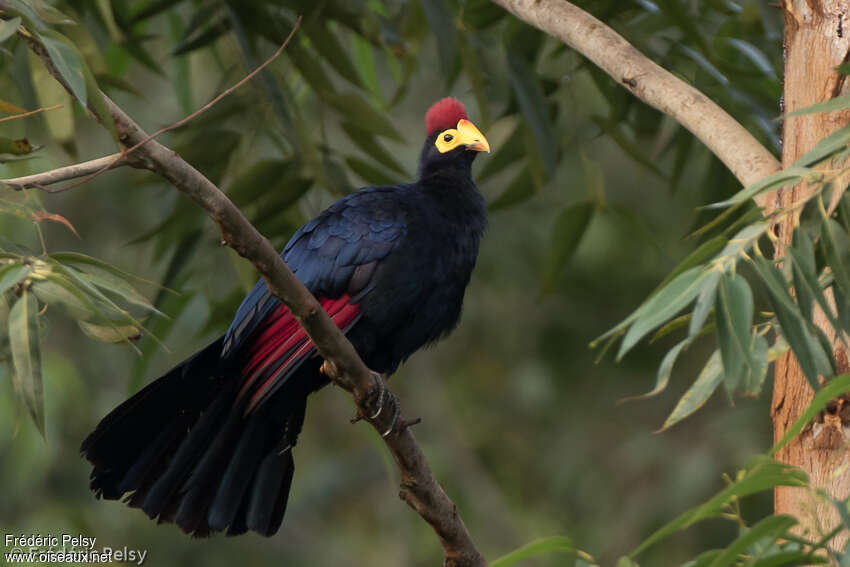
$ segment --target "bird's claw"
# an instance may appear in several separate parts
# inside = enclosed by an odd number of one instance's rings
[[[400,403],[397,397],[391,392],[385,390],[385,394],[393,412],[392,418],[389,427],[381,434],[382,438],[386,438],[395,428],[397,423],[399,423],[401,414],[400,411]],[[405,420],[401,420],[402,425]],[[383,410],[383,403],[382,408]]]

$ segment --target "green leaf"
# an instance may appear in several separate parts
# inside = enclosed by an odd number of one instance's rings
[[[659,367],[656,378],[656,383],[652,390],[643,394],[621,398],[618,403],[640,399],[645,399],[655,396],[663,391],[668,385],[675,362],[682,350],[683,350],[693,341],[689,338],[682,341],[670,349],[665,355]]]
[[[748,369],[741,382],[741,389],[746,393],[752,395],[758,395],[764,382],[770,361],[770,348],[768,343],[764,336],[754,334],[750,346],[751,358],[752,364]]]
[[[843,95],[829,100],[811,105],[786,114],[781,117],[782,120],[790,117],[805,115],[831,112],[845,109],[850,107],[850,95]]]
[[[40,434],[45,436],[45,425],[43,391],[40,355],[38,315],[38,305],[35,296],[28,290],[24,289],[20,297],[13,304],[10,311],[8,323],[8,331],[14,371],[13,382],[16,390],[21,396]]]
[[[689,338],[694,338],[701,330],[710,312],[714,306],[716,295],[715,291],[722,275],[720,271],[713,271],[709,276],[698,297],[690,321],[688,334]]]
[[[804,177],[812,173],[811,170],[804,166],[795,165],[770,175],[744,188],[728,199],[705,206],[709,209],[727,207],[742,202],[746,201],[763,192],[798,183]]]
[[[31,271],[30,266],[14,262],[0,267],[0,295],[2,295],[8,290],[26,278]]]
[[[793,350],[813,390],[818,391],[818,375],[831,376],[831,364],[818,339],[812,334],[797,305],[790,296],[787,283],[777,268],[769,261],[760,256],[755,256],[753,264],[767,288],[769,300],[777,317],[783,335]]]
[[[522,125],[517,125],[502,143],[486,161],[477,177],[478,181],[481,182],[499,173],[513,164],[525,157],[526,149],[521,131],[523,127]]]
[[[643,336],[674,316],[698,295],[706,281],[708,273],[702,267],[694,267],[682,273],[651,297],[639,308],[640,314],[636,321],[632,324],[623,340],[617,355],[617,360],[621,359]]]
[[[63,35],[55,30],[48,29],[41,32],[41,41],[57,70],[68,85],[74,95],[85,108],[87,105],[87,99],[86,82],[83,59],[71,41]]]
[[[123,35],[116,21],[110,0],[97,0],[97,6],[102,19],[105,24],[110,36],[112,40],[119,43],[123,41]]]
[[[81,320],[76,321],[83,332],[89,337],[100,342],[115,343],[119,343],[140,338],[140,330],[136,327],[132,325],[122,325],[118,324],[113,326],[100,325]]]
[[[575,554],[579,552],[571,540],[564,536],[554,536],[537,539],[517,549],[490,562],[490,567],[508,567],[529,558],[541,555],[555,553],[566,553]]]
[[[777,77],[774,67],[764,53],[757,47],[751,43],[742,40],[737,38],[725,37],[724,41],[736,49],[752,62],[764,75],[771,79],[776,79]]]
[[[753,374],[755,370],[750,351],[750,341],[754,305],[752,292],[746,280],[739,275],[724,273],[720,280],[716,293],[715,306],[717,324],[716,329],[724,372],[724,383],[728,393],[733,393],[740,383],[742,376]]]
[[[395,179],[379,168],[355,156],[346,156],[344,160],[349,169],[355,173],[368,184],[373,185],[391,185],[395,183]]]
[[[824,255],[831,269],[836,284],[841,288],[845,295],[850,295],[850,239],[839,223],[829,217],[824,217],[822,222],[821,239]]]
[[[708,567],[724,567],[736,564],[740,556],[747,554],[749,548],[764,538],[775,540],[782,536],[793,526],[797,524],[797,519],[787,515],[768,516],[748,529],[710,563]]]
[[[324,19],[313,22],[311,25],[304,26],[304,32],[311,41],[311,45],[321,56],[323,60],[333,67],[338,74],[354,85],[361,88],[365,87],[355,66],[348,54],[348,50],[338,40],[339,30],[331,31]]]
[[[535,184],[528,166],[524,166],[520,171],[506,189],[487,206],[490,211],[494,211],[512,206],[525,201],[529,199],[535,195]]]
[[[69,316],[75,319],[88,319],[97,316],[97,309],[92,301],[79,291],[74,288],[68,279],[58,274],[52,273],[45,278],[33,282],[32,291],[41,302],[52,307],[61,306]]]
[[[591,116],[591,120],[599,127],[601,131],[613,141],[627,154],[638,163],[646,168],[661,178],[667,180],[668,176],[657,166],[655,161],[647,156],[639,145],[627,135],[620,123],[613,123],[608,119],[603,118],[599,116]]]
[[[774,455],[785,446],[802,431],[804,427],[812,421],[816,414],[822,410],[830,401],[847,392],[850,391],[850,374],[843,374],[828,381],[815,395],[812,400],[803,413],[801,413],[784,435],[767,453],[770,456]]]
[[[593,203],[585,202],[569,206],[557,217],[550,235],[546,262],[540,292],[541,296],[551,293],[559,276],[573,255],[589,225],[594,209]]]
[[[796,160],[789,169],[793,169],[796,167],[810,167],[826,159],[839,151],[844,150],[850,141],[850,125],[847,125],[834,132],[821,140],[808,152]]]
[[[349,121],[343,121],[341,125],[344,132],[357,147],[357,148],[373,158],[379,163],[387,168],[396,172],[403,176],[408,176],[409,174],[393,155],[385,149],[375,137],[355,124]]]
[[[552,119],[549,114],[548,105],[539,82],[539,78],[525,59],[510,50],[507,55],[507,71],[521,110],[527,125],[531,131],[537,149],[543,161],[548,177],[553,176],[558,160],[558,148],[552,125]]]
[[[690,415],[703,406],[719,385],[723,377],[723,372],[720,350],[715,350],[692,385],[680,399],[676,406],[659,431],[664,431]]]
[[[16,33],[18,28],[21,24],[21,17],[15,17],[8,20],[0,20],[0,43],[4,42]]]
[[[695,266],[702,265],[712,258],[727,245],[728,239],[721,235],[704,242],[692,252],[673,269],[658,286],[659,289],[665,285],[671,280],[683,272]]]
[[[359,95],[354,93],[336,94],[326,93],[323,98],[344,118],[354,123],[363,130],[381,136],[404,142],[404,138],[400,135],[395,127],[385,114],[376,110],[364,99]]]
[[[283,199],[275,199],[275,207],[279,210],[286,209],[300,199],[309,188],[311,183],[298,175],[297,165],[292,160],[265,159],[256,162],[236,177],[227,189],[227,193],[236,206],[241,207],[261,203],[272,195]]]
[[[702,520],[719,516],[724,510],[727,504],[734,500],[779,486],[808,487],[808,478],[805,472],[784,463],[779,463],[768,457],[760,455],[754,458],[738,476],[735,481],[708,501],[687,511],[655,532],[630,553],[628,557],[633,557],[676,532],[687,528]],[[718,368],[720,364],[719,353],[716,353]]]
[[[786,249],[786,256],[790,259],[796,296],[805,320],[812,320],[812,305],[815,300],[836,332],[842,328],[841,324],[835,315],[834,310],[827,300],[817,276],[816,269],[814,245],[807,233],[799,228],[795,229],[791,246]]]
[[[447,0],[421,0],[423,11],[426,19],[436,40],[443,75],[448,77],[452,72],[456,55],[457,41],[454,20],[451,8]]]
[[[118,135],[113,118],[108,108],[94,76],[88,66],[83,63],[83,72],[85,79],[85,86],[87,90],[91,95],[90,97],[91,109],[87,107],[87,111],[90,110],[107,130],[115,142],[119,143]]]

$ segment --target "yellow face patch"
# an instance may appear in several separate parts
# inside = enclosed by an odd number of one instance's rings
[[[461,119],[458,123],[456,128],[444,130],[437,137],[435,141],[435,145],[440,153],[446,153],[458,147],[463,146],[470,150],[490,152],[489,144],[486,139],[473,123],[465,119]]]

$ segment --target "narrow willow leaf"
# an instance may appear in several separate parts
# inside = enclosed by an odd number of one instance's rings
[[[763,178],[755,183],[748,186],[726,200],[711,204],[704,207],[710,209],[727,207],[747,200],[765,191],[776,189],[786,186],[795,184],[812,172],[807,167],[801,166],[792,166]]]
[[[673,534],[689,527],[700,521],[720,516],[728,504],[734,500],[780,486],[808,487],[807,474],[792,466],[777,462],[768,457],[760,455],[754,458],[738,476],[735,481],[708,501],[687,511],[655,532],[630,553],[628,557],[633,557]],[[718,362],[719,366],[719,353],[717,353]]]
[[[673,332],[689,325],[692,317],[692,313],[686,313],[671,320],[656,331],[649,340],[650,344],[654,343],[665,336]]]
[[[824,218],[822,223],[821,240],[825,257],[832,271],[836,284],[841,287],[845,295],[850,295],[850,239],[839,223],[830,218]]]
[[[763,538],[775,540],[783,535],[793,526],[797,524],[797,519],[787,515],[777,515],[765,518],[745,531],[709,564],[709,567],[724,567],[738,564],[739,557],[744,556],[750,557],[749,548]]]
[[[735,38],[725,37],[725,41],[736,49],[746,57],[767,77],[771,79],[777,79],[776,71],[767,56],[757,47],[751,43]]]
[[[710,239],[704,242],[693,251],[672,270],[657,287],[660,288],[684,271],[693,267],[701,265],[705,263],[712,258],[728,244],[728,239],[721,235]]]
[[[323,60],[333,67],[338,74],[357,87],[364,88],[365,84],[361,79],[356,67],[349,56],[349,51],[340,43],[338,30],[331,31],[324,20],[320,19],[309,25],[304,25],[304,33],[310,38],[312,47],[321,55]]]
[[[43,303],[52,307],[56,306],[60,307],[71,317],[75,319],[88,319],[96,316],[97,311],[90,299],[87,301],[81,293],[74,291],[73,287],[67,279],[57,274],[50,274],[47,278],[35,281],[32,287],[32,293]]]
[[[98,341],[112,343],[119,343],[140,338],[140,331],[136,326],[116,324],[115,326],[108,326],[100,325],[82,320],[78,320],[77,322],[82,331],[89,337]]]
[[[494,211],[516,205],[529,199],[536,193],[535,184],[528,166],[524,166],[504,191],[495,198],[488,206],[489,211]]]
[[[107,130],[115,142],[119,143],[118,135],[114,121],[101,92],[94,75],[83,60],[82,67],[85,80],[85,86],[89,95],[90,107],[94,115]]]
[[[369,185],[391,185],[395,182],[395,178],[380,168],[371,163],[354,156],[346,156],[344,160],[349,169],[356,174]]]
[[[291,160],[271,159],[263,159],[256,162],[236,176],[227,189],[228,195],[237,206],[242,207],[257,203],[270,192],[279,193],[286,193],[296,184],[294,179],[297,175],[297,167]],[[291,200],[287,199],[288,204],[294,203],[301,195]],[[281,207],[286,209],[286,204]]]
[[[846,333],[850,333],[850,301],[848,301],[847,297],[838,286],[833,285],[832,288],[836,304],[836,310],[838,314],[838,320],[842,330]]]
[[[756,373],[750,350],[754,302],[752,292],[746,280],[740,275],[724,273],[717,287],[715,303],[717,337],[723,364],[725,388],[731,394],[738,387],[743,376]]]
[[[13,304],[10,311],[8,323],[8,332],[14,370],[13,381],[15,388],[21,396],[39,432],[44,436],[45,432],[44,403],[40,356],[38,317],[38,305],[35,296],[24,288],[21,295]]]
[[[793,169],[796,167],[809,167],[819,163],[839,151],[844,149],[850,141],[850,125],[841,128],[818,142],[814,148],[796,160],[789,169]]]
[[[30,266],[17,263],[11,263],[0,267],[0,295],[1,295],[27,277],[31,271]]]
[[[0,43],[5,41],[15,34],[17,30],[21,23],[21,17],[15,17],[8,20],[0,20]]]
[[[786,255],[791,260],[794,286],[797,299],[803,315],[807,321],[812,319],[813,308],[812,303],[816,302],[824,313],[833,329],[837,332],[842,328],[833,308],[827,300],[816,272],[814,245],[807,233],[797,228],[794,234],[792,246],[787,248]]]
[[[832,112],[838,110],[842,110],[850,107],[850,95],[843,95],[829,100],[811,105],[786,114],[781,117],[781,119],[797,116],[820,113]]]
[[[571,540],[564,536],[553,536],[535,540],[505,555],[494,560],[490,564],[491,567],[508,567],[529,558],[541,555],[555,553],[570,553],[574,554],[578,552],[575,546]]]
[[[547,256],[540,292],[541,297],[551,292],[554,288],[558,277],[566,266],[577,248],[591,220],[594,209],[593,203],[584,202],[569,206],[557,217],[550,235]]]
[[[682,350],[686,348],[692,341],[689,338],[682,341],[669,350],[663,358],[658,370],[655,385],[652,390],[643,394],[622,398],[617,403],[652,397],[664,391],[668,385],[675,362]]]
[[[690,322],[688,334],[689,338],[694,338],[699,333],[703,326],[714,305],[716,294],[715,292],[721,277],[721,272],[717,271],[712,271],[709,275],[696,301]]]
[[[717,256],[718,260],[729,260],[736,261],[740,254],[750,249],[753,245],[767,230],[769,226],[767,223],[757,223],[746,227],[737,232],[728,242],[721,252]]]
[[[753,264],[767,288],[769,300],[776,315],[783,335],[794,352],[813,390],[818,391],[818,375],[828,376],[831,374],[831,364],[818,339],[812,334],[797,305],[792,299],[788,290],[787,282],[777,268],[770,261],[758,256],[754,260]]]
[[[457,41],[454,19],[450,5],[447,0],[422,0],[421,4],[427,21],[436,40],[441,66],[444,76],[449,76],[453,68],[456,55]]]
[[[358,149],[370,156],[382,165],[406,177],[408,173],[395,157],[381,145],[379,141],[371,134],[349,121],[344,121],[341,125],[345,133]]]
[[[554,173],[558,159],[557,143],[548,109],[547,103],[541,86],[539,77],[533,70],[531,64],[521,56],[509,50],[507,57],[507,71],[522,113],[528,126],[532,133],[535,145],[543,161],[547,175],[551,177]]]
[[[741,389],[746,393],[752,395],[758,395],[760,392],[765,379],[770,361],[770,349],[767,340],[761,335],[753,335],[750,347],[752,365],[748,369],[741,382]]]
[[[41,107],[49,107],[58,105],[57,109],[41,115],[52,137],[60,143],[66,143],[74,137],[74,121],[73,98],[49,73],[42,62],[34,53],[30,52],[28,56],[31,81]]]
[[[404,140],[392,122],[387,118],[385,114],[374,109],[366,100],[356,93],[346,93],[344,94],[325,94],[323,98],[344,118],[355,123],[360,128],[371,133],[403,142]]]
[[[599,116],[591,116],[591,120],[613,141],[627,154],[638,163],[648,169],[662,179],[669,180],[665,172],[659,168],[657,164],[645,154],[643,150],[632,138],[628,136],[620,123],[612,123],[611,119],[606,119]]]
[[[74,95],[85,108],[87,104],[87,96],[85,75],[83,70],[84,66],[83,58],[69,39],[57,31],[51,29],[47,29],[41,32],[41,40],[57,70],[67,83]]]
[[[720,384],[723,377],[723,368],[720,351],[716,350],[711,356],[693,384],[680,399],[676,406],[659,431],[664,431],[690,415],[703,406]]]
[[[682,273],[651,297],[641,308],[641,314],[631,326],[625,336],[618,352],[617,359],[619,360],[646,334],[673,317],[699,294],[707,279],[707,273],[702,267],[694,267]]]
[[[776,454],[780,450],[791,440],[797,436],[807,424],[811,423],[816,414],[826,407],[827,403],[841,395],[850,391],[850,374],[843,374],[832,379],[821,389],[817,392],[812,400],[805,410],[794,422],[782,438],[766,453],[771,456]]]

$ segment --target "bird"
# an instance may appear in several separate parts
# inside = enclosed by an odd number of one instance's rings
[[[251,531],[270,537],[281,528],[294,473],[293,452],[304,421],[308,395],[330,383],[314,345],[286,307],[269,290],[261,278],[242,302],[225,334],[139,391],[106,415],[82,443],[81,454],[91,463],[90,488],[99,499],[120,499],[160,522],[172,522],[192,537],[204,537],[221,532],[231,536]],[[472,179],[471,167],[478,153],[491,151],[487,139],[468,118],[463,103],[449,96],[434,103],[425,114],[426,137],[419,157],[417,181],[413,183],[364,187],[338,200],[295,232],[280,254],[298,279],[311,291],[369,368],[388,377],[417,350],[444,337],[456,327],[487,222],[485,201]]]

